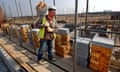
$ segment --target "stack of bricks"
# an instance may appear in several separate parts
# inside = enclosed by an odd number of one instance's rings
[[[22,37],[23,41],[27,43],[28,41],[29,43],[28,31],[29,29],[30,31],[30,27],[27,25],[23,25],[22,27],[21,25],[21,29]]]
[[[10,35],[10,26],[12,25],[8,24],[7,25],[6,30],[8,35]]]
[[[4,33],[8,35],[10,34],[10,25],[8,24],[2,24],[1,27]]]
[[[15,37],[18,38],[19,37],[18,32],[16,28],[14,28],[13,31]]]
[[[91,49],[90,63],[89,67],[93,70],[97,72],[108,72],[109,65],[110,63],[111,53],[112,55],[112,50],[114,46],[114,41],[106,38],[95,37],[97,38],[94,38],[92,42]]]
[[[10,34],[10,24],[7,28],[7,32],[9,36]]]
[[[70,53],[70,36],[68,31],[69,31],[67,28],[66,30],[60,29],[58,30],[58,33],[55,41],[55,53],[56,53],[56,55],[60,56],[60,57],[63,57],[63,58],[67,57],[69,54]],[[63,32],[61,30],[63,30]],[[61,32],[60,31],[61,31]]]
[[[61,35],[57,34],[55,41],[55,49],[59,46],[61,45]]]
[[[35,48],[40,48],[39,35],[38,37],[39,29],[32,29],[32,37],[33,43]]]
[[[11,25],[11,29],[10,27],[11,31],[12,38],[13,37],[18,38],[19,35],[18,34],[17,29],[15,25]]]
[[[63,57],[63,58],[67,57],[70,52],[70,36],[68,35],[58,35],[55,41],[55,50],[57,55]]]

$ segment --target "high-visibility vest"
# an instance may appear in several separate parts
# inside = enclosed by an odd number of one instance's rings
[[[40,39],[44,39],[45,33],[45,27],[41,28],[40,27],[39,33],[39,37]],[[47,20],[46,21],[46,17],[43,17],[42,20],[42,22],[41,22],[43,25],[46,24]],[[53,33],[54,39],[56,38],[56,33]]]

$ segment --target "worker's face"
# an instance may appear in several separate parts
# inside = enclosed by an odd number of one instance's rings
[[[50,12],[49,10],[49,14],[52,18],[53,17],[56,15],[56,10],[51,10]]]

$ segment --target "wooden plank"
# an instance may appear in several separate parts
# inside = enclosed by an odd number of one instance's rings
[[[67,72],[73,72],[73,61],[71,56],[67,58],[62,58],[55,55],[54,55],[57,60],[56,62],[52,62],[66,69],[67,70],[69,71]],[[93,72],[88,68],[87,68],[79,67],[81,66],[76,64],[76,72]],[[47,56],[48,55],[44,56],[47,60]]]
[[[12,59],[14,58],[10,58],[12,57],[0,46],[0,57],[4,62],[7,67],[10,71],[11,72],[15,72],[19,70],[20,70],[20,65],[19,67],[18,63],[14,62],[16,61]]]
[[[16,53],[6,49],[9,49],[7,48],[6,48],[4,44],[1,44],[2,47],[7,51],[9,55],[13,57],[17,62],[18,63],[20,63],[18,64],[26,70],[26,71],[31,72],[37,72],[34,70],[28,65],[20,58],[19,59],[17,54],[16,56]]]
[[[58,60],[55,62],[54,63],[64,68],[70,72],[74,71],[73,70],[73,65],[72,58],[67,57],[69,58],[62,58],[55,55],[55,58]],[[78,65],[77,66],[77,71],[80,72],[90,72],[91,70],[87,68],[83,68]],[[26,54],[30,55],[28,56],[33,58],[30,58],[34,60],[38,57],[35,57],[35,55],[30,56],[32,55],[27,52]],[[42,56],[45,57],[47,60],[47,56]],[[29,49],[33,49],[29,47],[28,47]],[[27,47],[27,45],[25,46]],[[25,44],[24,43],[24,45],[25,45]]]
[[[35,70],[34,70],[28,65],[24,62],[25,59],[24,60],[20,58],[24,58],[26,57],[24,56],[21,57],[19,52],[17,52],[13,51],[13,47],[9,45],[4,45],[4,42],[0,44],[2,45],[2,46],[8,53],[10,55],[20,64],[20,66],[27,70],[29,72],[35,72]]]
[[[111,59],[110,62],[111,65],[114,65],[120,68],[120,60],[117,60]]]
[[[46,61],[44,62],[46,63],[41,66],[48,68],[46,69],[48,69],[53,72],[64,72],[64,71],[60,69]],[[32,61],[36,62],[37,58],[37,57],[28,51],[22,48],[18,47],[16,48],[20,49],[20,51],[28,56]],[[40,65],[38,64],[34,65],[36,66],[32,65],[34,68],[35,66],[39,68],[35,69],[37,70],[37,69],[40,70],[39,67]],[[31,65],[31,62],[30,63]]]
[[[53,72],[49,70],[38,64],[32,61],[29,61],[28,64],[39,72]]]
[[[70,72],[74,71],[73,70],[73,66],[72,57],[70,58],[62,58],[55,55],[55,57],[57,60],[58,61],[54,62],[56,64],[63,68],[64,68]],[[78,65],[77,66],[77,72],[90,72],[91,70],[87,68],[83,68]],[[28,53],[28,52],[21,48],[17,47],[18,48],[23,50],[19,50],[22,51],[27,54],[29,58],[30,57],[33,61],[34,60],[38,57],[35,57],[35,55],[32,55]],[[27,46],[24,42],[24,46],[28,49],[33,51],[34,52],[32,47],[28,46],[28,43]],[[54,69],[52,67],[50,68],[46,67],[51,70]],[[46,58],[47,60],[47,56],[43,56]],[[25,51],[26,52],[24,52],[24,51]]]
[[[19,63],[22,63],[20,64],[24,67],[27,66],[26,63],[24,63],[27,62],[27,64],[31,66],[33,68],[38,72],[42,72],[40,71],[45,72],[52,72],[50,71],[54,72],[59,71],[60,72],[64,72],[64,71],[58,68],[51,64],[50,65],[47,61],[47,64],[43,66],[44,65],[40,66],[41,65],[37,64],[35,58],[36,60],[35,56],[36,57],[35,55],[29,53],[28,55],[28,52],[28,51],[16,45],[12,44],[12,46],[10,45],[5,46],[10,49],[6,49],[9,50],[9,53],[14,53],[12,54],[16,53],[20,58],[15,58],[17,59]],[[29,61],[27,61],[29,59],[25,58],[25,56],[28,56],[30,58]],[[22,54],[20,53],[23,53],[27,55],[23,56]],[[27,68],[25,69],[29,70],[31,69]],[[26,61],[25,62],[24,62],[22,61]],[[15,50],[15,51],[14,52],[14,50]],[[25,59],[22,59],[23,58]],[[31,59],[32,59],[32,60],[31,61]],[[33,61],[33,59],[34,59],[34,60]],[[32,63],[31,64],[31,62],[32,62]],[[46,68],[47,68],[47,69],[46,70]],[[50,69],[50,70],[49,71],[49,69]],[[26,52],[27,52],[27,53],[26,53]]]

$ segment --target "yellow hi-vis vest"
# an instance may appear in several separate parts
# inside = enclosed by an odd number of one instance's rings
[[[45,27],[41,28],[40,27],[39,33],[39,37],[40,39],[44,39],[45,33]],[[42,24],[46,24],[47,21],[45,17],[43,17],[42,22]],[[56,38],[56,33],[53,33],[54,39]]]

